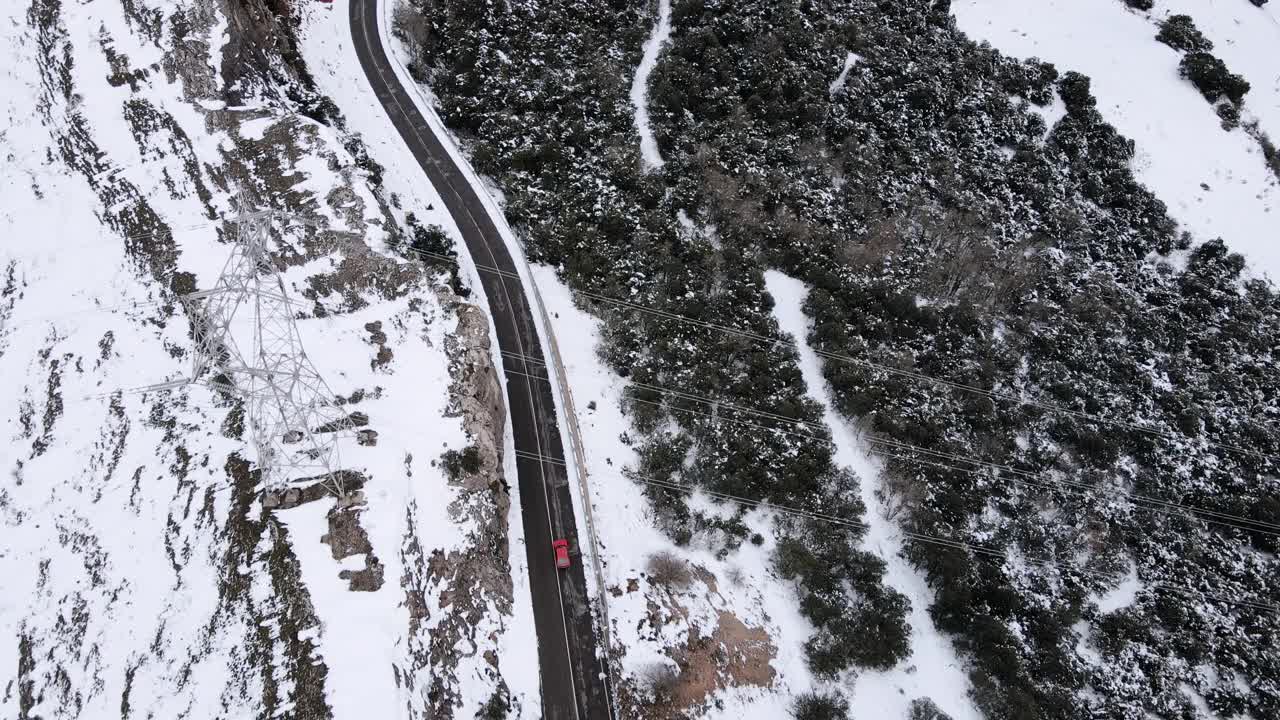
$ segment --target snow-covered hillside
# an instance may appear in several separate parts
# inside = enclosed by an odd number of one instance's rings
[[[624,706],[648,717],[956,718],[1273,717],[1280,700],[1268,669],[1274,667],[1280,429],[1280,304],[1265,275],[1276,276],[1275,9],[1240,0],[1160,3],[1142,13],[1139,0],[678,2],[646,2],[617,7],[566,0],[511,0],[498,7],[457,0],[403,0],[400,30],[416,77],[431,87],[441,118],[500,191],[551,310],[579,412],[591,481],[584,494],[597,519]],[[1177,12],[1192,14],[1205,37],[1192,36]],[[1183,35],[1154,39],[1168,21]],[[757,638],[749,650],[723,638]]]
[[[398,258],[392,248],[416,227],[455,232],[428,183],[388,140],[346,46],[345,18],[318,5],[302,8],[304,47],[270,3],[208,0],[72,3],[37,0],[0,9],[3,192],[0,196],[0,368],[4,437],[0,441],[0,636],[0,717],[473,717],[482,706],[511,707],[513,718],[537,713],[537,680],[527,672],[534,647],[519,539],[502,473],[505,416],[484,313],[448,288],[447,274]],[[134,389],[183,377],[190,367],[192,322],[179,295],[212,285],[230,252],[237,191],[261,207],[290,213],[274,223],[278,267],[300,310],[296,323],[309,356],[364,432],[342,445],[343,469],[360,475],[363,487],[338,498],[312,491],[299,506],[264,510],[240,403],[198,386],[155,393]],[[472,472],[442,463],[442,453],[473,447],[480,462]]]
[[[1089,76],[1103,117],[1137,145],[1134,169],[1141,181],[1169,206],[1170,213],[1199,243],[1221,236],[1232,250],[1248,256],[1256,271],[1280,281],[1280,179],[1268,166],[1257,141],[1242,129],[1223,130],[1219,117],[1191,83],[1178,75],[1179,52],[1155,39],[1158,21],[1172,14],[1189,14],[1231,71],[1242,75],[1253,85],[1244,102],[1243,118],[1254,117],[1272,140],[1280,139],[1280,24],[1276,2],[1258,8],[1246,0],[1158,0],[1150,13],[1134,11],[1120,0],[958,0],[951,5],[960,29],[975,40],[988,42],[1003,53],[1022,58],[1036,57],[1055,64],[1060,72],[1076,70]]]
[[[588,464],[590,500],[600,536],[614,642],[625,677],[637,678],[637,690],[652,691],[668,671],[691,666],[705,675],[705,682],[680,684],[672,701],[678,707],[701,708],[705,718],[787,717],[792,696],[829,686],[805,667],[803,645],[813,628],[797,611],[789,583],[777,574],[772,558],[777,546],[771,530],[780,513],[768,509],[721,506],[695,491],[692,504],[700,511],[729,522],[740,508],[748,512],[740,518],[759,539],[726,554],[704,539],[681,548],[663,534],[645,496],[644,475],[624,473],[639,461],[627,438],[625,382],[599,359],[600,323],[574,305],[571,293],[548,267],[539,265],[532,270],[563,348],[567,374],[578,406]],[[800,362],[811,393],[828,409],[825,420],[833,428],[838,462],[861,478],[864,500],[871,509],[866,549],[889,562],[889,581],[912,600],[911,661],[885,672],[850,674],[852,716],[906,717],[913,703],[927,697],[956,720],[981,718],[966,695],[968,687],[961,662],[949,642],[932,627],[926,610],[933,597],[921,577],[899,556],[901,543],[876,492],[879,470],[831,408],[816,357],[803,341],[808,333],[801,305],[807,291],[800,283],[776,273],[768,277],[768,290],[777,300],[778,323],[791,337],[800,339]],[[721,650],[705,657],[697,650],[709,641]]]
[[[767,288],[777,304],[774,310],[782,330],[795,340],[807,389],[823,407],[824,421],[832,430],[837,462],[859,476],[863,501],[869,509],[865,519],[868,526],[865,548],[887,562],[889,583],[911,602],[911,661],[883,672],[863,673],[853,679],[851,709],[855,717],[869,716],[879,712],[892,717],[907,717],[912,702],[927,697],[954,720],[969,720],[982,717],[968,696],[971,689],[960,658],[949,640],[938,632],[927,610],[935,599],[922,574],[906,561],[902,553],[903,540],[894,522],[892,495],[880,477],[881,468],[845,421],[838,414],[821,370],[821,361],[807,341],[811,328],[802,306],[809,291],[802,283],[774,271],[766,275]]]

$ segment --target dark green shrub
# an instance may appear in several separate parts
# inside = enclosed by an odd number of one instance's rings
[[[819,566],[819,561],[804,541],[794,537],[783,537],[775,547],[774,558],[775,567],[784,578],[790,579],[807,575]]]
[[[837,693],[825,693],[814,691],[810,691],[796,696],[792,703],[791,714],[795,720],[847,720],[849,716],[849,705],[847,700]]]
[[[1240,125],[1240,111],[1238,106],[1232,103],[1221,102],[1216,105],[1215,110],[1222,122],[1223,129],[1232,130]]]
[[[1033,58],[1009,67],[1001,79],[1004,87],[1012,94],[1018,95],[1037,105],[1043,106],[1051,102],[1054,83],[1058,78],[1058,72],[1053,64],[1037,60]]]
[[[1058,82],[1059,94],[1063,100],[1069,113],[1077,114],[1092,110],[1096,105],[1096,100],[1091,93],[1091,81],[1086,75],[1073,71],[1067,71]]]
[[[409,219],[408,223],[411,228],[413,236],[410,245],[413,250],[420,253],[430,253],[436,255],[444,255],[451,258],[456,257],[452,243],[442,228],[437,225],[430,225],[424,226],[417,223],[415,219]]]
[[[1259,130],[1254,130],[1252,134],[1255,136],[1262,150],[1268,166],[1277,177],[1280,178],[1280,152],[1275,145],[1267,135]]]
[[[1207,52],[1213,49],[1213,43],[1203,36],[1195,26],[1191,17],[1187,15],[1180,14],[1170,16],[1161,23],[1156,39],[1178,50],[1186,52]]]
[[[867,591],[865,605],[849,633],[853,637],[862,640],[852,658],[858,666],[883,670],[888,670],[910,654],[910,626],[905,619],[911,605],[905,596],[893,589],[879,583]]]
[[[377,186],[381,185],[384,170],[381,165],[370,157],[361,137],[359,134],[353,134],[346,137],[343,142],[344,147],[352,156],[356,166],[365,171],[371,184]],[[335,106],[334,108],[327,97],[323,97],[316,109],[313,118],[325,123],[324,117],[338,113]]]
[[[1251,86],[1243,77],[1231,73],[1220,59],[1206,52],[1191,52],[1184,56],[1179,67],[1181,75],[1190,80],[1207,100],[1214,102],[1224,95],[1237,105],[1241,103],[1245,94],[1249,91]]]
[[[412,236],[410,243],[410,248],[418,260],[429,266],[443,268],[448,271],[450,287],[458,297],[469,298],[470,292],[461,281],[457,256],[453,243],[442,228],[437,225],[421,225],[412,212],[406,214],[406,224],[409,228]]]
[[[476,716],[477,720],[505,720],[508,716],[510,709],[510,704],[505,685],[503,685],[494,691],[488,700],[479,710]]]
[[[929,698],[917,698],[911,702],[909,713],[908,720],[952,720],[950,716],[945,713]]]
[[[448,450],[442,454],[442,463],[447,476],[453,481],[457,481],[465,474],[473,474],[479,471],[481,465],[481,461],[478,448],[472,444],[460,452],[452,449]]]

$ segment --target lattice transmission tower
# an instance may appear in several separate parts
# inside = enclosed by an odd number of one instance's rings
[[[278,492],[302,480],[323,481],[336,493],[342,495],[338,439],[352,430],[352,423],[305,352],[296,324],[295,310],[270,251],[273,212],[248,212],[242,197],[233,252],[212,288],[187,294],[183,299],[194,326],[194,359],[188,383],[196,383],[240,397],[244,403],[248,429],[265,490]]]

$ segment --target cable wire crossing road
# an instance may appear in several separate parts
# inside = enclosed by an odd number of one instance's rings
[[[537,639],[543,715],[544,720],[584,720],[611,717],[611,703],[606,685],[607,671],[598,649],[581,555],[566,571],[555,568],[552,542],[564,538],[576,555],[579,545],[564,456],[550,383],[531,378],[545,361],[530,306],[514,262],[493,219],[440,138],[433,131],[396,75],[380,36],[379,0],[350,0],[350,22],[355,49],[363,69],[388,116],[437,191],[458,228],[474,263],[500,269],[502,273],[479,273],[497,333],[507,385],[508,405],[516,452],[516,465]],[[507,672],[532,672],[531,668],[507,668]]]

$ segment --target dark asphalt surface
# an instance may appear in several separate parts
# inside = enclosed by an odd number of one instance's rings
[[[479,197],[421,115],[391,67],[378,31],[379,0],[351,0],[350,19],[353,41],[363,69],[394,126],[431,181],[462,234],[471,257],[477,265],[495,267],[512,277],[482,270],[479,274],[496,328],[507,382],[509,415],[513,424],[515,450],[555,461],[543,461],[517,456],[517,472],[537,640],[544,720],[609,718],[611,714],[603,663],[596,657],[597,646],[565,466],[564,454],[549,381],[527,376],[548,377],[530,306],[521,283],[513,279],[518,269]],[[555,569],[551,542],[559,537],[569,541],[574,563],[568,571]],[[505,675],[534,672],[533,668],[502,666]]]

